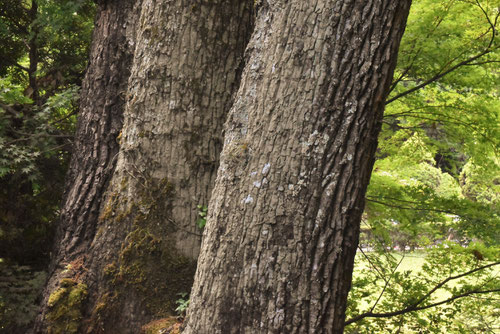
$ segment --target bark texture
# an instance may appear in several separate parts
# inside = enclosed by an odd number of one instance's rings
[[[195,223],[198,215],[197,204],[207,204],[215,181],[222,144],[222,128],[240,78],[239,70],[251,31],[253,5],[251,1],[225,0],[194,3],[182,0],[172,1],[143,0],[137,31],[137,42],[130,78],[116,170],[107,192],[105,204],[101,208],[98,229],[90,251],[89,267],[99,283],[89,287],[91,291],[98,290],[95,300],[90,302],[91,332],[116,333],[137,333],[148,321],[172,314],[180,292],[190,292],[201,242],[201,232]]]
[[[90,57],[86,75],[82,85],[79,117],[72,158],[68,175],[66,191],[62,208],[60,223],[56,237],[56,243],[51,264],[49,281],[46,285],[40,314],[35,322],[35,332],[60,332],[56,323],[46,318],[49,311],[48,303],[50,296],[60,289],[61,280],[73,274],[68,268],[73,267],[76,275],[80,270],[94,236],[99,215],[99,210],[106,187],[113,173],[119,146],[116,139],[121,129],[125,102],[125,95],[134,45],[134,8],[135,0],[124,1],[99,1]],[[72,326],[78,328],[77,321],[70,321]],[[64,318],[63,323],[69,323]]]
[[[125,2],[109,1],[100,10],[100,19],[109,12],[109,18],[116,26],[108,22],[97,24],[94,42],[94,50],[109,49],[112,53],[100,52],[89,68],[82,104],[83,109],[95,109],[83,114],[79,128],[76,156],[71,167],[72,186],[65,203],[62,218],[65,229],[56,263],[58,267],[52,277],[46,296],[45,322],[50,331],[56,333],[59,328],[73,326],[66,333],[138,333],[147,322],[173,313],[178,293],[190,291],[201,240],[200,230],[195,226],[198,204],[207,204],[214,184],[222,142],[222,128],[239,81],[244,51],[252,29],[253,1],[227,0],[194,2],[182,0],[166,1],[138,0]],[[112,70],[105,73],[108,82],[100,83],[100,69]],[[114,53],[126,48],[127,57],[117,59]],[[67,316],[59,315],[69,307],[77,313]],[[117,91],[112,89],[114,81],[121,88]],[[106,100],[107,94],[112,94],[116,100]],[[100,87],[89,88],[96,80]]]
[[[226,122],[224,147],[215,187],[209,207],[209,214],[184,333],[342,333],[347,295],[349,291],[354,257],[358,241],[359,225],[364,206],[364,197],[373,165],[385,99],[395,65],[399,43],[403,33],[411,1],[372,0],[362,1],[269,1],[261,1],[255,29],[248,47],[247,60],[239,90]]]

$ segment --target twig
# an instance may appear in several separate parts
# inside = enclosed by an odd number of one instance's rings
[[[346,326],[368,317],[375,318],[386,318],[404,314],[415,311],[423,310],[445,304],[460,298],[466,297],[470,295],[496,292],[500,291],[500,289],[482,290],[471,290],[458,295],[453,296],[447,299],[427,305],[422,306],[418,306],[435,292],[451,280],[455,280],[474,273],[500,264],[500,261],[485,265],[455,276],[451,276],[438,283],[434,288],[430,290],[422,297],[414,303],[401,310],[391,312],[379,313],[374,313],[370,311],[361,314],[350,319],[345,322]]]

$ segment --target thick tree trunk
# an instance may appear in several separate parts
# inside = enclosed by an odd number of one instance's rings
[[[63,209],[62,223],[66,231],[60,241],[56,265],[46,295],[44,312],[45,324],[50,332],[135,333],[148,321],[171,314],[179,292],[188,292],[191,286],[202,234],[195,224],[198,204],[208,204],[218,165],[219,154],[222,148],[222,128],[240,77],[239,70],[252,27],[253,1],[223,0],[196,3],[181,0],[171,1],[142,0],[128,3],[109,1],[101,9],[94,40],[94,54],[101,49],[114,51],[126,50],[123,60],[101,51],[91,63],[86,83],[98,82],[97,87],[85,86],[82,107],[84,111],[80,122],[76,155],[71,167],[72,185]],[[105,72],[106,83],[98,81],[104,68],[115,72]],[[116,101],[105,101],[109,92],[120,98]],[[116,82],[121,90],[110,90],[110,82]],[[124,108],[123,128],[120,114]],[[126,99],[125,109],[121,100]],[[108,22],[102,18],[109,15]]]
[[[346,301],[358,239],[360,218],[364,207],[364,196],[373,164],[385,98],[391,79],[411,0],[335,1],[262,1],[253,35],[248,48],[248,59],[237,96],[225,127],[226,135],[217,180],[209,208],[209,215],[191,299],[185,333],[342,333]]]
[[[222,128],[239,80],[238,72],[251,31],[252,2],[235,0],[212,1],[195,4],[181,0],[169,2],[144,0],[138,28],[137,43],[127,97],[124,124],[120,138],[120,150],[116,169],[101,214],[97,233],[91,248],[88,266],[97,281],[90,290],[98,296],[89,303],[95,307],[87,311],[91,314],[92,332],[101,331],[105,333],[136,333],[147,321],[171,315],[180,292],[190,292],[201,242],[201,232],[195,223],[198,215],[197,204],[207,204],[214,185],[222,143]]]
[[[81,270],[85,256],[93,240],[99,215],[99,210],[106,188],[113,173],[119,148],[117,137],[121,131],[126,90],[134,46],[134,5],[137,0],[118,1],[100,1],[97,14],[88,69],[82,87],[78,125],[71,163],[67,179],[67,187],[56,238],[56,243],[51,266],[49,280],[46,285],[40,314],[35,322],[35,332],[73,332],[78,328],[82,311],[79,305],[73,320],[63,316],[56,316],[53,312],[56,305],[48,306],[49,298],[61,288],[61,280]]]

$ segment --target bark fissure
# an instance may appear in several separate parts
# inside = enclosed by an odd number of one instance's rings
[[[379,0],[365,2],[349,1],[318,1],[313,3],[269,1],[259,10],[255,30],[247,50],[247,62],[238,94],[229,115],[219,171],[209,211],[209,215],[193,291],[185,333],[341,333],[359,230],[359,223],[364,205],[363,198],[371,171],[385,95],[391,80],[397,51],[410,1],[395,2]]]
[[[116,162],[114,158],[118,151],[118,144],[116,140],[121,128],[124,97],[133,48],[129,44],[133,35],[131,17],[134,1],[129,0],[121,3],[100,3],[93,36],[94,42],[91,51],[86,77],[83,82],[78,126],[69,173],[67,177],[67,190],[65,194],[51,267],[51,274],[45,290],[40,314],[35,325],[35,332],[50,330],[56,334],[65,324],[55,324],[59,320],[52,317],[51,321],[46,322],[45,318],[51,311],[48,301],[50,296],[57,292],[62,280],[68,277],[69,272],[64,272],[70,263],[80,260],[91,243],[99,215],[98,208],[103,198],[104,191],[112,173]]]
[[[82,112],[69,178],[70,186],[63,209],[61,229],[53,273],[47,289],[47,298],[59,289],[62,278],[71,278],[88,287],[81,307],[78,332],[107,333],[137,333],[145,322],[173,313],[178,292],[189,292],[200,241],[199,232],[196,226],[197,204],[208,204],[222,147],[222,128],[240,79],[244,51],[253,26],[253,1],[225,0],[194,2],[182,0],[167,1],[131,0],[126,2],[101,1],[94,36],[91,60],[82,91]],[[44,321],[45,313],[40,317],[39,331],[43,326],[55,329],[53,321]],[[52,308],[44,307],[49,314]]]

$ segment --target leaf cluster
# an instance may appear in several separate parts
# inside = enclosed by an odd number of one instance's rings
[[[64,179],[70,155],[78,107],[79,88],[86,65],[91,33],[93,25],[94,5],[92,1],[74,0],[38,0],[29,1],[7,0],[0,7],[0,41],[2,45],[0,52],[0,257],[18,262],[43,264],[47,261],[53,229],[62,195]]]
[[[498,270],[500,231],[500,184],[498,150],[500,146],[500,102],[498,89],[500,85],[498,35],[499,15],[498,4],[492,1],[420,0],[414,1],[399,56],[395,77],[387,103],[376,161],[367,195],[367,202],[361,228],[360,251],[357,257],[352,289],[349,300],[347,333],[393,332],[410,333],[487,333],[493,331],[498,310],[495,306],[499,289]],[[413,263],[413,268],[405,269],[405,263]]]

